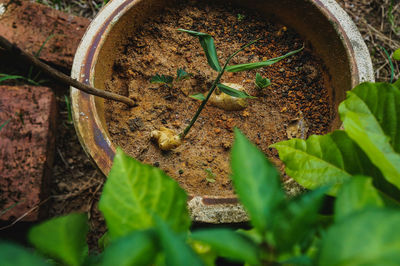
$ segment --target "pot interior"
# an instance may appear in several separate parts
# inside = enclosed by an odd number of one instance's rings
[[[357,69],[349,42],[343,34],[340,26],[334,18],[322,5],[318,0],[271,0],[267,1],[261,0],[233,0],[234,4],[246,8],[256,10],[268,19],[274,19],[295,30],[305,40],[310,42],[315,53],[323,60],[331,79],[331,86],[328,90],[332,106],[337,110],[338,104],[345,99],[345,92],[359,83]],[[128,32],[132,32],[147,18],[151,16],[160,16],[164,7],[172,5],[174,1],[154,0],[142,0],[138,1],[130,1],[126,12],[112,22],[103,35],[101,44],[96,50],[95,58],[90,77],[95,87],[104,90],[106,81],[111,78],[113,65],[119,47],[124,44],[129,36]],[[107,126],[105,121],[104,102],[103,98],[95,97],[95,108],[105,133],[108,134]],[[331,130],[339,128],[341,124],[337,113],[330,126]]]

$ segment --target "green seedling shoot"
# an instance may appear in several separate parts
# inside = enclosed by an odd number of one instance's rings
[[[155,76],[151,77],[150,82],[156,84],[164,85],[168,87],[168,88],[172,88],[174,79],[172,76],[165,75],[161,74],[163,75],[156,74]],[[177,71],[177,77],[176,75],[175,81],[182,81],[190,78],[191,74],[186,72],[184,69],[180,68]]]
[[[216,48],[212,36],[206,33],[199,32],[183,29],[178,29],[178,31],[185,33],[198,38],[201,45],[205,53],[209,66],[218,73],[216,77],[208,91],[205,95],[199,94],[192,95],[189,97],[202,101],[192,119],[186,128],[180,134],[176,134],[171,129],[163,128],[156,130],[151,133],[151,137],[157,140],[160,148],[163,150],[168,150],[173,149],[181,145],[182,141],[187,135],[199,116],[206,104],[210,99],[217,87],[221,93],[217,101],[225,103],[232,103],[232,106],[223,106],[223,103],[218,106],[226,110],[239,110],[247,106],[246,98],[255,98],[247,94],[241,86],[237,84],[221,84],[220,81],[225,71],[232,72],[236,72],[247,71],[269,66],[282,60],[301,51],[304,47],[290,52],[281,56],[263,61],[258,62],[233,65],[229,65],[230,61],[240,52],[257,42],[259,40],[254,40],[243,46],[228,57],[224,64],[221,67],[217,54]],[[154,83],[165,84],[171,88],[173,79],[171,76],[157,75],[151,78],[151,82]]]
[[[216,175],[214,174],[210,168],[207,168],[203,170],[207,173],[207,175],[206,179],[208,183],[213,183],[217,180],[215,180]]]
[[[265,88],[271,85],[271,81],[267,78],[264,78],[260,75],[262,74],[256,73],[255,84],[256,86],[260,91]]]

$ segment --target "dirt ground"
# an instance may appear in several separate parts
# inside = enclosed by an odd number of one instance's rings
[[[87,211],[90,216],[91,232],[89,238],[90,247],[96,246],[96,242],[101,233],[105,231],[104,221],[97,209],[97,204],[105,179],[95,168],[88,159],[80,145],[73,126],[68,123],[68,115],[64,95],[69,93],[65,90],[57,93],[59,115],[58,131],[56,145],[56,154],[51,193],[52,201],[50,211],[50,216],[55,216],[75,211]],[[338,0],[339,4],[349,13],[359,28],[370,50],[375,71],[377,81],[389,81],[391,72],[389,61],[380,46],[385,48],[391,53],[400,46],[400,5],[399,1],[383,0]],[[102,1],[69,0],[49,1],[42,0],[43,3],[47,2],[56,7],[55,2],[60,3],[57,8],[92,18],[98,9],[92,3],[101,3]],[[395,62],[394,67],[395,79],[399,78],[399,64]]]

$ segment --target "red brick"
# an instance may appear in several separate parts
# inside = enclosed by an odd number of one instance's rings
[[[21,48],[32,53],[36,53],[40,48],[49,36],[53,34],[53,36],[46,44],[40,55],[40,58],[52,64],[60,66],[70,71],[72,64],[74,55],[81,39],[90,21],[90,20],[61,12],[41,4],[33,3],[19,0],[20,4],[11,4],[3,15],[0,15],[0,35],[15,43]],[[0,5],[6,3],[11,0],[0,0]]]
[[[0,86],[0,124],[11,118],[10,122],[0,131],[0,211],[17,204],[0,217],[4,221],[16,219],[30,210],[46,199],[49,193],[49,183],[54,155],[55,135],[56,104],[55,97],[51,89],[44,87],[22,86],[18,87],[8,86]],[[34,221],[46,217],[47,213],[46,203],[22,219],[25,221]],[[17,113],[23,114],[21,120]]]

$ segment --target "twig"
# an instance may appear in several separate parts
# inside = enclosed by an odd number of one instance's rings
[[[19,56],[23,59],[42,70],[45,73],[52,77],[56,80],[65,84],[76,88],[84,92],[107,99],[116,101],[124,103],[133,108],[136,105],[134,101],[127,97],[113,93],[101,90],[99,90],[88,85],[80,82],[68,76],[44,63],[34,56],[22,50],[15,45],[11,43],[6,39],[0,35],[0,46],[9,52]]]

